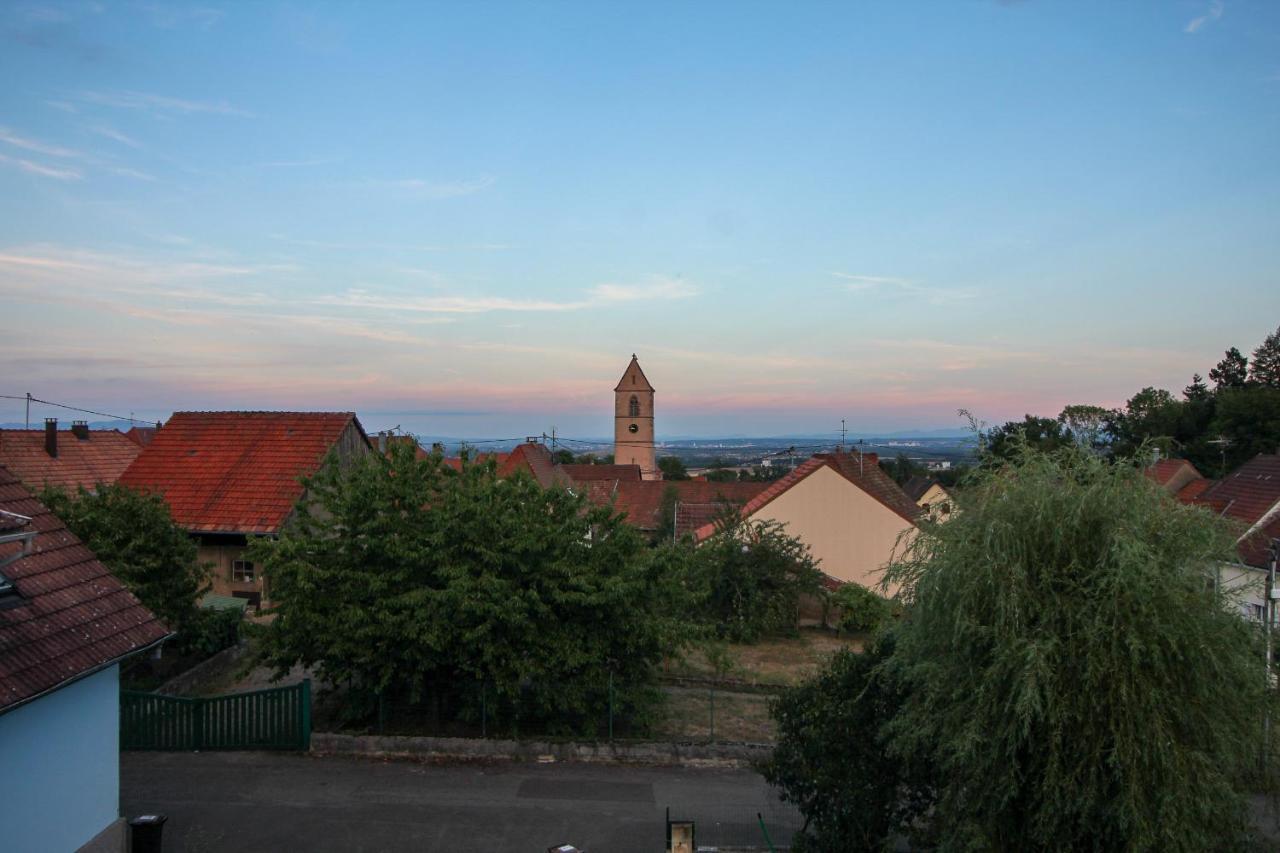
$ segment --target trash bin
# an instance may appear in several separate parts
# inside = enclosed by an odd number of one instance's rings
[[[131,831],[131,853],[162,853],[162,839],[163,827],[168,818],[163,815],[142,815],[128,821]]]

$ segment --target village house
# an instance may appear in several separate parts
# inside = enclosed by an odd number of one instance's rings
[[[1201,479],[1189,481],[1178,490],[1178,498],[1186,503],[1204,507],[1221,516],[1236,522],[1242,530],[1236,542],[1237,561],[1216,566],[1216,583],[1223,593],[1233,596],[1243,615],[1258,622],[1264,620],[1267,570],[1272,543],[1280,538],[1280,454],[1259,454],[1219,481]]]
[[[140,446],[117,430],[90,430],[85,421],[74,421],[70,430],[59,430],[57,418],[47,418],[43,430],[0,429],[0,462],[30,490],[38,492],[46,488],[61,488],[73,493],[80,487],[92,491],[100,484],[109,485],[115,483],[141,451]]]
[[[6,467],[0,465],[0,790],[3,794],[4,827],[0,832],[0,848],[13,851],[90,851],[123,853],[128,833],[119,813],[119,667],[122,660],[155,649],[171,634]]]
[[[879,466],[877,454],[835,452],[817,454],[746,502],[740,513],[748,521],[771,521],[784,524],[788,534],[804,542],[827,576],[838,583],[857,583],[872,589],[880,583],[882,571],[907,544],[924,512]],[[716,533],[715,523],[706,523],[693,533],[695,541],[703,542]]]
[[[901,488],[922,510],[932,521],[941,521],[947,519],[954,509],[954,500],[948,491],[936,479],[917,475],[910,478]]]
[[[277,536],[289,521],[303,492],[301,478],[314,474],[331,451],[344,460],[372,451],[368,438],[353,412],[264,412],[236,411],[228,412],[176,412],[120,477],[121,484],[164,497],[175,523],[197,539],[199,560],[213,565],[212,591],[216,594],[246,599],[255,606],[270,598],[259,568],[244,555],[250,536]]]

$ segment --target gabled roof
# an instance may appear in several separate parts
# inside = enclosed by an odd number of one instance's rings
[[[163,495],[177,524],[188,531],[266,534],[278,533],[302,493],[301,477],[313,474],[347,428],[354,425],[365,442],[364,433],[353,413],[313,412],[181,412],[175,413],[119,480],[122,484]]]
[[[655,390],[648,380],[639,365],[637,357],[633,354],[631,361],[614,391],[647,391],[651,392]]]
[[[4,467],[0,465],[0,510],[31,517],[31,524],[16,528],[17,532],[34,530],[33,551],[0,569],[17,590],[16,604],[9,600],[0,609],[0,713],[151,646],[171,635],[168,629],[128,591],[86,547]],[[0,559],[22,552],[21,542],[0,544]]]
[[[750,517],[815,472],[825,467],[830,468],[911,524],[916,524],[923,511],[879,466],[877,454],[839,453],[824,453],[815,455],[769,486],[745,505],[742,510],[743,518]],[[695,540],[700,542],[715,534],[714,524],[708,524],[699,528],[694,535]]]
[[[1192,503],[1196,501],[1202,493],[1214,485],[1218,481],[1202,478],[1192,480],[1180,489],[1176,496],[1178,500],[1184,503]]]
[[[615,511],[625,514],[626,522],[637,528],[648,531],[657,530],[661,525],[661,509],[664,496],[670,490],[674,493],[678,518],[681,506],[691,504],[702,506],[717,505],[722,501],[742,505],[765,489],[767,484],[756,482],[736,482],[720,483],[696,480],[674,481],[597,480],[584,483],[587,498],[597,504],[612,505]]]
[[[59,487],[72,491],[81,485],[90,490],[99,483],[114,484],[139,454],[141,448],[123,434],[115,430],[96,430],[87,432],[88,438],[80,439],[70,430],[57,430],[57,457],[52,457],[45,451],[45,430],[0,430],[0,462],[31,490],[38,491],[46,487]]]
[[[559,469],[552,458],[549,450],[543,444],[529,442],[516,446],[499,464],[497,472],[499,477],[505,478],[522,471],[530,475],[544,488],[555,486],[567,487],[573,484],[571,479]]]
[[[903,484],[901,488],[913,501],[918,502],[931,487],[938,484],[938,481],[933,478],[917,475],[910,478]]]
[[[1246,564],[1265,568],[1270,539],[1280,536],[1280,454],[1259,454],[1235,471],[1186,500],[1197,505],[1205,506],[1217,513],[1243,524],[1247,530],[1239,541],[1238,548],[1241,558]]]
[[[642,480],[641,467],[637,464],[562,464],[557,466],[576,482],[584,482],[596,480],[605,480],[638,481]]]
[[[144,447],[151,442],[157,431],[157,427],[136,427],[136,425],[123,434],[140,447]]]
[[[493,453],[480,453],[468,457],[469,464],[483,464],[493,459],[500,468],[511,454],[506,453],[497,452]],[[460,457],[446,457],[441,460],[443,464],[457,471],[461,471],[464,460]]]
[[[1148,478],[1161,485],[1166,485],[1185,469],[1190,469],[1196,478],[1201,476],[1192,463],[1184,459],[1161,459],[1146,468],[1143,473]]]

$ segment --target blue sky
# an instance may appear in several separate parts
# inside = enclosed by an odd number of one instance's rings
[[[659,435],[824,431],[956,426],[958,406],[992,422],[1081,402],[1115,405],[1146,384],[1179,389],[1233,345],[1249,350],[1280,322],[1280,3],[1239,1],[1077,2],[501,4],[152,4],[36,1],[0,3],[0,288],[6,319],[1,390],[156,418],[186,408],[356,409],[370,430],[400,424],[417,432],[473,437],[611,431],[611,389],[634,351],[658,390]],[[18,404],[0,407],[0,420],[22,419]]]

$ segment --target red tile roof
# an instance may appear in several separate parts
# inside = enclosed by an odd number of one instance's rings
[[[1202,476],[1189,461],[1182,459],[1161,459],[1144,470],[1144,475],[1161,485],[1166,485],[1185,468],[1190,468],[1196,477]]]
[[[469,457],[469,461],[473,464],[483,464],[492,459],[500,468],[510,454],[504,453],[481,453]],[[457,471],[461,471],[462,465],[462,461],[461,457],[447,457],[442,460],[443,464]]]
[[[499,477],[508,477],[518,472],[523,472],[532,476],[544,489],[553,486],[568,486],[573,483],[568,476],[560,470],[552,458],[549,450],[543,444],[529,442],[517,446],[499,463],[497,473]]]
[[[657,530],[661,525],[661,507],[664,494],[670,489],[674,491],[677,502],[677,513],[682,504],[710,505],[725,501],[736,504],[744,504],[764,489],[767,484],[755,482],[739,482],[721,483],[691,480],[683,481],[639,481],[629,480],[597,481],[582,483],[589,500],[602,505],[612,505],[616,511],[624,514],[628,523],[642,530]]]
[[[821,468],[829,467],[910,523],[915,524],[922,514],[920,507],[879,467],[877,454],[824,453],[815,455],[769,486],[746,504],[742,510],[743,517],[751,517],[776,498]],[[696,541],[702,541],[715,534],[714,524],[708,524],[699,528],[694,535]]]
[[[1249,565],[1264,567],[1270,539],[1280,535],[1280,454],[1259,454],[1231,474],[1203,489],[1200,493],[1189,499],[1191,503],[1207,507],[1252,529],[1252,534],[1240,539],[1239,550],[1242,559]]]
[[[180,412],[175,413],[119,480],[122,484],[164,495],[176,523],[191,532],[276,533],[288,517],[303,490],[299,478],[314,473],[348,428],[353,426],[365,442],[364,433],[353,413],[241,412]]]
[[[576,482],[585,482],[595,480],[627,480],[638,481],[642,479],[641,467],[636,464],[562,464],[558,467]]]
[[[87,432],[88,438],[80,439],[70,430],[57,430],[57,457],[50,457],[45,450],[45,432],[41,430],[0,430],[0,462],[31,490],[38,491],[48,486],[64,488],[73,491],[81,485],[90,490],[99,483],[108,484],[115,483],[141,451],[139,446],[117,430],[95,430]]]
[[[4,467],[0,465],[0,510],[31,517],[30,525],[8,527],[7,533],[35,530],[33,552],[0,569],[18,592],[17,604],[0,607],[0,711],[6,710],[155,644],[170,635],[168,629],[127,590],[85,546]],[[0,558],[21,553],[21,542],[0,545]]]
[[[152,441],[157,431],[157,427],[138,427],[134,426],[124,433],[128,438],[141,447],[144,447]]]
[[[1202,478],[1193,480],[1186,484],[1177,494],[1177,499],[1182,502],[1187,503],[1193,503],[1206,490],[1216,484],[1217,481],[1209,479]]]

